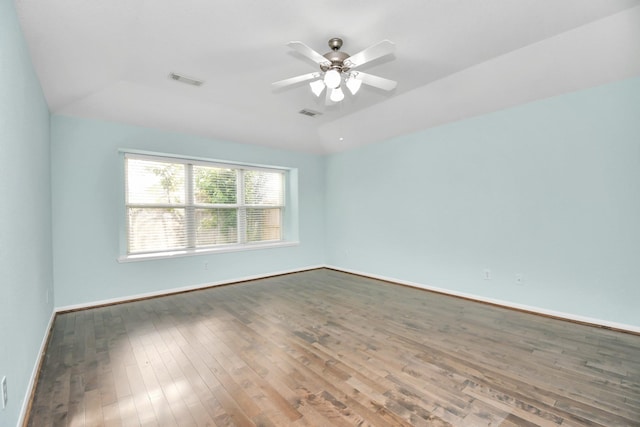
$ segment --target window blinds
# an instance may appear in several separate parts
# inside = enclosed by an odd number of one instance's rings
[[[238,165],[223,165],[198,161],[192,162],[186,160],[128,154],[125,157],[125,190],[127,217],[127,253],[132,254],[192,250],[223,245],[239,245],[261,242],[282,240],[285,173],[280,170],[246,168]]]

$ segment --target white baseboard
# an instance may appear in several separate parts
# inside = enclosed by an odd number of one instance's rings
[[[31,376],[27,385],[27,389],[24,396],[18,420],[17,426],[23,426],[26,420],[28,407],[31,403],[31,398],[34,390],[37,384],[37,380],[41,363],[45,355],[47,345],[52,329],[56,314],[55,309],[51,314],[47,327],[40,346],[34,366],[32,370]]]
[[[294,269],[267,273],[206,283],[176,288],[172,288],[158,291],[131,295],[109,299],[58,307],[54,308],[56,313],[79,310],[101,306],[121,303],[150,298],[203,289],[218,286],[260,279],[287,274],[300,272],[322,268],[324,268],[324,265],[317,265],[315,266],[310,266]]]
[[[640,334],[640,327],[598,319],[562,312],[500,300],[451,290],[408,281],[385,276],[373,274],[335,266],[325,265],[326,268],[371,278],[435,292],[485,303],[546,316],[589,325],[628,332],[636,334]]]

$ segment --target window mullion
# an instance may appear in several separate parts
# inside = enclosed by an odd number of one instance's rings
[[[196,248],[196,232],[195,205],[193,170],[193,165],[189,163],[185,165],[185,195],[186,207],[185,211],[186,221],[187,248]]]
[[[237,212],[238,236],[238,244],[245,244],[247,241],[246,212],[245,201],[244,170],[242,169],[237,169],[237,181],[236,185],[237,189],[237,200],[238,208]]]

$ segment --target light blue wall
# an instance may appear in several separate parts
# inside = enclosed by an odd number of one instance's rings
[[[172,289],[320,265],[324,263],[323,209],[324,205],[324,157],[209,139],[183,134],[113,123],[61,116],[52,116],[52,159],[54,274],[57,308]],[[299,192],[299,246],[125,263],[118,263],[123,181],[121,159],[117,151],[123,148],[258,164],[297,168]]]
[[[640,79],[636,78],[550,99],[408,135],[333,156],[327,158],[326,218],[328,263],[343,268],[434,286],[474,295],[618,323],[640,326],[640,105]],[[483,280],[483,269],[491,268],[493,279]],[[516,274],[524,275],[524,285],[516,285]]]
[[[52,261],[49,123],[49,113],[29,56],[17,19],[13,0],[0,0],[0,302],[0,377],[7,376],[8,407],[0,411],[0,426],[12,426],[17,424],[31,375],[37,361],[39,348],[45,336],[47,326],[53,310],[53,297],[47,302],[47,292],[52,293]]]
[[[632,79],[459,122],[328,157],[315,156],[112,123],[57,116],[51,120],[30,60],[11,0],[0,0],[0,296],[0,378],[6,375],[9,387],[8,407],[0,412],[0,425],[16,426],[53,306],[53,285],[55,281],[55,305],[60,307],[325,264],[596,319],[640,326],[640,285],[640,79]],[[301,246],[131,263],[118,264],[122,189],[119,147],[298,168]],[[492,280],[483,280],[483,269],[492,269]],[[515,283],[516,273],[525,276],[522,286]]]

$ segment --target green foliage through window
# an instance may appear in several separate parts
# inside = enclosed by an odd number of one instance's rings
[[[284,172],[276,170],[243,168],[239,166],[198,163],[160,157],[125,155],[128,253],[132,254],[194,249],[230,245],[283,240],[282,228],[284,205]]]

